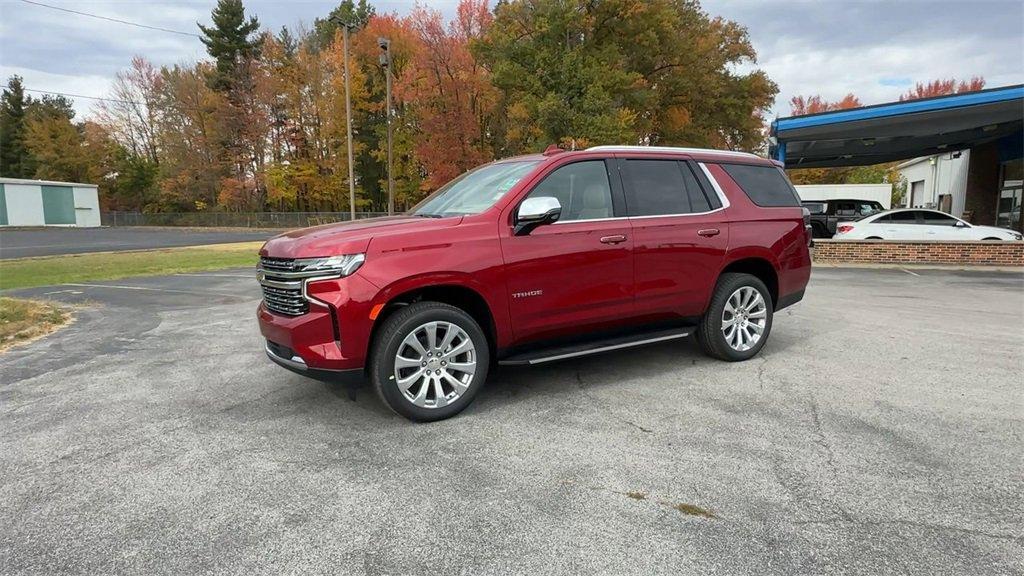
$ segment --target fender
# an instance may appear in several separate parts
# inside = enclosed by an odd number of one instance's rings
[[[508,322],[503,320],[508,314],[507,302],[504,297],[504,282],[492,282],[479,278],[480,274],[471,274],[455,271],[437,271],[419,274],[397,280],[381,289],[372,300],[372,306],[385,306],[401,295],[423,289],[449,286],[467,289],[478,295],[488,307],[493,321],[495,332],[496,346],[500,346],[512,339],[508,329]],[[491,276],[485,272],[482,276]]]

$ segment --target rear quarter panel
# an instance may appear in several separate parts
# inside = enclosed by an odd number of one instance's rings
[[[729,245],[723,265],[723,269],[733,262],[747,258],[761,258],[770,262],[777,269],[779,298],[804,290],[809,280],[811,268],[811,261],[807,238],[804,226],[801,207],[761,207],[756,205],[719,164],[706,163],[708,168],[730,200],[727,217],[729,224]]]

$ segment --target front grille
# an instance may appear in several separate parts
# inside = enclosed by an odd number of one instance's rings
[[[265,307],[272,312],[283,315],[292,316],[303,315],[309,311],[309,304],[303,296],[302,291],[302,279],[291,277],[290,273],[300,272],[304,266],[291,259],[260,257],[260,280]]]
[[[293,289],[285,289],[262,285],[264,303],[266,308],[275,313],[292,316],[298,316],[307,313],[309,310],[308,302],[304,299],[301,292],[301,288]]]

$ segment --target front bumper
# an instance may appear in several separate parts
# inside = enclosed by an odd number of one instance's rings
[[[358,385],[364,381],[364,372],[362,368],[346,369],[322,369],[309,367],[302,358],[289,349],[267,340],[265,347],[265,351],[269,359],[281,366],[295,373],[324,382],[339,383],[350,385]]]
[[[271,344],[271,350],[281,349],[289,351],[274,360],[287,368],[309,375],[314,370],[333,372],[354,370],[361,372],[366,362],[369,337],[374,322],[368,316],[377,288],[356,275],[340,279],[320,281],[308,285],[309,312],[294,316],[271,312],[263,301],[256,311],[261,334]],[[307,367],[303,372],[300,367],[277,361],[282,359],[290,362],[295,358]]]

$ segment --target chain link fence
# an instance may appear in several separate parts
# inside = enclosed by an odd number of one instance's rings
[[[101,213],[101,224],[105,226],[151,226],[280,228],[300,228],[350,220],[350,212],[237,212],[148,213],[125,211],[108,211]],[[363,219],[388,215],[381,212],[361,212],[356,214],[356,219]]]

